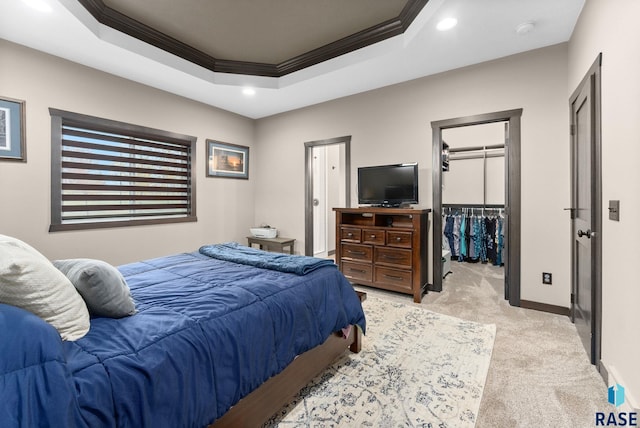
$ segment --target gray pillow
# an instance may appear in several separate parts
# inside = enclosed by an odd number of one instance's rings
[[[69,259],[53,261],[54,266],[64,273],[75,287],[84,300],[91,315],[103,317],[120,318],[136,313],[135,304],[131,296],[129,287],[121,273],[114,267],[104,261],[89,259]]]
[[[0,235],[0,302],[5,303],[25,309],[37,315],[55,327],[63,340],[73,341],[82,337],[88,332],[90,327],[89,314],[85,302],[71,283],[47,258],[25,242],[5,235]]]

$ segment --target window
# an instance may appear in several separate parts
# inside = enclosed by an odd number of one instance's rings
[[[54,109],[50,109],[52,120],[52,205],[50,231],[56,231],[178,222],[196,221],[194,160],[196,138],[189,136]]]

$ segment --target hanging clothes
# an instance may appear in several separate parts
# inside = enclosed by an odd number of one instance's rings
[[[495,237],[495,225],[494,220],[490,217],[484,217],[485,231],[486,231],[485,235],[486,255],[487,261],[493,262],[496,258]]]
[[[465,257],[467,257],[467,247],[466,234],[467,218],[464,216],[462,216],[460,222],[460,253],[458,259],[460,261],[464,261]]]
[[[469,261],[477,261],[478,257],[478,252],[476,249],[476,237],[478,232],[474,222],[476,218],[473,214],[469,219],[468,225],[469,239],[468,257]]]
[[[473,262],[490,263],[497,266],[503,266],[504,237],[502,216],[490,215],[477,215],[466,212],[457,212],[453,214],[443,215],[443,235],[449,245],[452,259],[462,262]]]
[[[453,216],[447,216],[446,219],[444,231],[444,234],[449,244],[449,249],[451,252],[451,257],[453,258],[457,256],[455,252],[453,229],[454,227],[454,220]]]
[[[503,258],[502,257],[502,253],[504,246],[503,222],[505,220],[500,216],[497,220],[498,224],[497,241],[497,246],[496,265],[500,266],[504,266]]]
[[[454,217],[453,233],[454,239],[454,245],[455,255],[460,256],[460,231],[461,217],[458,215]]]

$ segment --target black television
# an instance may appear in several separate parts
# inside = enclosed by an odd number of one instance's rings
[[[405,163],[403,164],[398,164],[363,167],[358,168],[358,203],[362,205],[368,205],[388,207],[395,207],[418,203],[418,163]]]

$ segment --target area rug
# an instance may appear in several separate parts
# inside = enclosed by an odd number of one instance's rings
[[[375,296],[370,294],[363,305],[367,319],[367,334],[364,338],[362,350],[359,354],[347,353],[300,392],[293,401],[272,418],[265,426],[274,427],[474,427],[490,362],[496,330],[495,326],[467,321],[429,311],[417,306]]]

